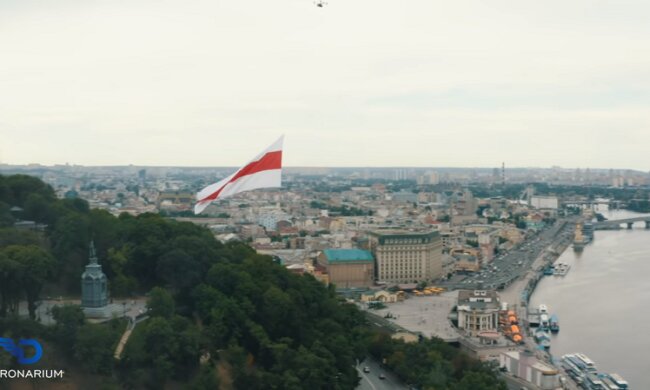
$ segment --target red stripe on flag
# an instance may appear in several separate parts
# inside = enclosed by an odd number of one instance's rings
[[[229,184],[234,182],[242,177],[269,170],[281,169],[282,161],[282,151],[274,151],[267,153],[258,160],[250,163],[242,168],[231,180],[216,191],[208,196],[198,201],[200,203],[211,201],[217,198],[223,189]]]

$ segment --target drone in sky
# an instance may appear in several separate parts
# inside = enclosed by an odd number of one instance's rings
[[[328,4],[328,3],[322,0],[318,0],[313,3],[318,7],[322,8]]]

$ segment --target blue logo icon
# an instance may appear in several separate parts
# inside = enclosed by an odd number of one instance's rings
[[[0,338],[0,347],[6,351],[13,356],[17,358],[18,363],[23,364],[32,364],[37,362],[41,359],[42,355],[42,348],[39,342],[33,339],[19,339],[17,346],[13,339],[7,338]],[[25,357],[25,352],[23,347],[30,346],[34,348],[34,355],[31,357]]]

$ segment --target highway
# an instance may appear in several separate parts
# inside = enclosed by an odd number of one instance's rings
[[[503,289],[529,271],[537,258],[542,255],[547,260],[553,260],[557,255],[550,250],[553,245],[558,246],[560,241],[569,242],[572,238],[572,232],[574,223],[570,220],[558,220],[553,226],[545,228],[540,232],[528,237],[516,247],[504,254],[497,256],[485,269],[467,276],[460,280],[456,279],[452,282],[442,283],[441,285],[449,288],[462,289],[477,288],[480,284],[484,288]]]
[[[356,389],[359,390],[392,390],[397,389],[408,390],[408,386],[404,385],[392,372],[382,369],[377,361],[369,357],[357,367],[361,381],[359,385]],[[363,368],[367,366],[371,371],[368,373],[364,373]],[[379,377],[380,372],[384,374],[386,378],[381,380]]]

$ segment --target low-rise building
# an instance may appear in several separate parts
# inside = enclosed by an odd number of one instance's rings
[[[558,198],[554,196],[532,196],[530,200],[530,204],[533,208],[538,209],[548,209],[557,210],[559,205]]]
[[[158,196],[157,203],[157,207],[160,209],[170,208],[175,206],[184,209],[190,209],[193,204],[195,200],[195,196],[193,193],[186,191],[161,191]]]
[[[394,293],[382,290],[377,291],[365,293],[361,295],[361,302],[371,302],[373,301],[385,303],[393,303],[405,300],[405,294],[402,290]]]
[[[452,256],[455,260],[455,264],[454,271],[467,272],[467,271],[472,272],[478,272],[480,269],[480,263],[477,257],[470,254],[460,252],[462,253],[456,253]]]
[[[368,287],[372,285],[374,281],[374,260],[372,255],[369,251],[358,249],[325,249],[318,257],[317,261],[321,265],[325,267],[329,276],[329,282],[334,284],[340,288],[363,287]]]
[[[536,231],[540,230],[544,228],[545,224],[543,220],[543,216],[539,214],[528,215],[524,220],[526,225],[527,230],[536,230]]]
[[[487,331],[496,331],[498,328],[498,315],[500,308],[499,298],[497,292],[493,290],[460,290],[459,293],[457,306],[458,316],[458,327],[471,336],[478,336],[479,333]]]
[[[558,369],[540,361],[531,353],[527,352],[513,351],[507,351],[500,354],[500,366],[505,368],[507,372],[532,384],[543,390],[549,390],[556,389],[561,387],[560,381],[560,377]]]

